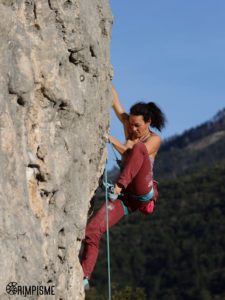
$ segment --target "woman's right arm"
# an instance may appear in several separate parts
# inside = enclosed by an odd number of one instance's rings
[[[125,155],[123,154],[127,151],[127,147],[124,145],[120,143],[120,142],[110,135],[110,139],[112,144],[117,151],[122,155]]]
[[[119,152],[122,156],[127,157],[127,156],[129,152],[131,148],[132,150],[132,146],[128,145],[121,144],[120,142],[110,135],[110,140],[115,149]]]
[[[113,107],[114,111],[118,118],[121,122],[122,123],[124,128],[125,138],[127,139],[129,135],[129,116],[124,110],[121,104],[120,104],[118,96],[116,91],[113,85],[112,84],[113,96]]]

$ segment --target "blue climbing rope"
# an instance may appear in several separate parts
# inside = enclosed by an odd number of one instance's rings
[[[106,209],[106,214],[107,232],[107,249],[108,267],[108,288],[109,300],[111,300],[111,287],[110,270],[110,255],[109,238],[109,234],[108,217],[108,193],[107,188],[108,190],[107,177],[107,160],[106,158],[105,165],[105,191]]]

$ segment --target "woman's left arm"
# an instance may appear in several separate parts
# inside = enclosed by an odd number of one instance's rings
[[[159,137],[156,133],[155,135],[151,136],[145,143],[147,150],[149,154],[150,155],[158,152],[159,149],[162,141],[160,135]]]

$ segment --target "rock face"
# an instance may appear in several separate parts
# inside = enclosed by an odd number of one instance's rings
[[[0,227],[0,299],[11,299],[6,290],[7,283],[14,282],[21,286],[54,286],[54,296],[40,296],[41,299],[84,299],[82,279],[83,275],[78,256],[86,225],[89,202],[97,186],[98,180],[103,171],[106,154],[106,134],[109,128],[112,99],[111,85],[112,69],[110,62],[110,45],[113,17],[107,0],[0,0],[0,167],[0,196],[1,200]],[[37,295],[28,299],[39,299]],[[19,295],[14,298],[21,299]]]

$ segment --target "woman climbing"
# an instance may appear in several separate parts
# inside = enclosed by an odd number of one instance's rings
[[[114,193],[119,195],[116,200],[108,203],[108,227],[110,228],[120,220],[123,216],[133,212],[138,209],[145,214],[152,213],[154,206],[154,201],[157,195],[157,191],[156,186],[153,180],[153,168],[154,160],[161,144],[161,140],[160,136],[150,130],[150,126],[161,131],[165,124],[165,118],[162,112],[153,102],[147,103],[139,102],[132,106],[129,115],[125,112],[120,103],[115,89],[113,86],[113,108],[119,120],[123,124],[126,143],[122,144],[117,140],[111,136],[110,139],[114,147],[122,155],[122,171],[114,187]],[[102,235],[106,230],[106,204],[104,204],[97,212],[86,227],[86,231],[84,243],[84,248],[82,258],[82,266],[84,274],[84,285],[85,289],[89,289],[89,281],[97,259],[99,247],[99,242]],[[122,193],[122,196],[118,194]]]

